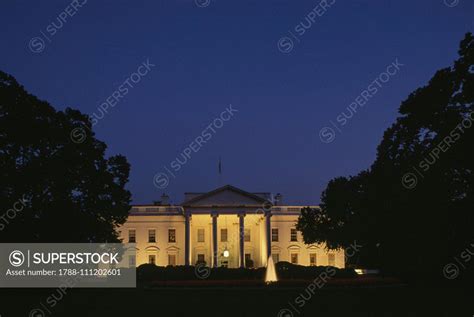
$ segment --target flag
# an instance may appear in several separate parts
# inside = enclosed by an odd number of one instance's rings
[[[222,166],[221,159],[219,156],[218,171],[219,175],[223,174],[222,173]]]

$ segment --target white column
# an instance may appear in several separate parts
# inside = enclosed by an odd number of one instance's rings
[[[244,245],[244,231],[245,233],[244,226],[244,219],[245,215],[244,213],[240,213],[239,215],[238,213],[239,221],[239,251],[240,257],[239,255],[240,261],[240,267],[243,268],[244,268],[245,264]]]
[[[268,262],[268,260],[271,255],[271,216],[272,216],[270,212],[269,212],[265,215],[266,233],[266,244],[267,254],[266,258]]]
[[[215,269],[218,265],[218,250],[217,224],[217,220],[218,214],[213,214],[215,213],[211,214],[212,220],[212,235],[213,251],[212,249],[213,255],[213,266]]]
[[[191,215],[187,213],[185,215],[185,265],[188,266],[190,265],[190,221]]]

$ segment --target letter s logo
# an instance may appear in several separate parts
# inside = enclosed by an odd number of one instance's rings
[[[21,251],[15,250],[11,252],[9,258],[10,264],[15,267],[17,267],[21,266],[24,262],[25,258],[24,254]]]

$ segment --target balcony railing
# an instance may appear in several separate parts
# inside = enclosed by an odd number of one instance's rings
[[[138,207],[134,206],[136,207],[132,207],[130,212],[133,213],[179,213],[183,211],[182,207],[172,206],[163,206],[143,207]]]

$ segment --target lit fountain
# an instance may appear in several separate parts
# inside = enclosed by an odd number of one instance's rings
[[[278,281],[276,273],[275,266],[273,261],[272,256],[270,256],[267,262],[267,265],[265,279],[265,283],[267,284]]]

